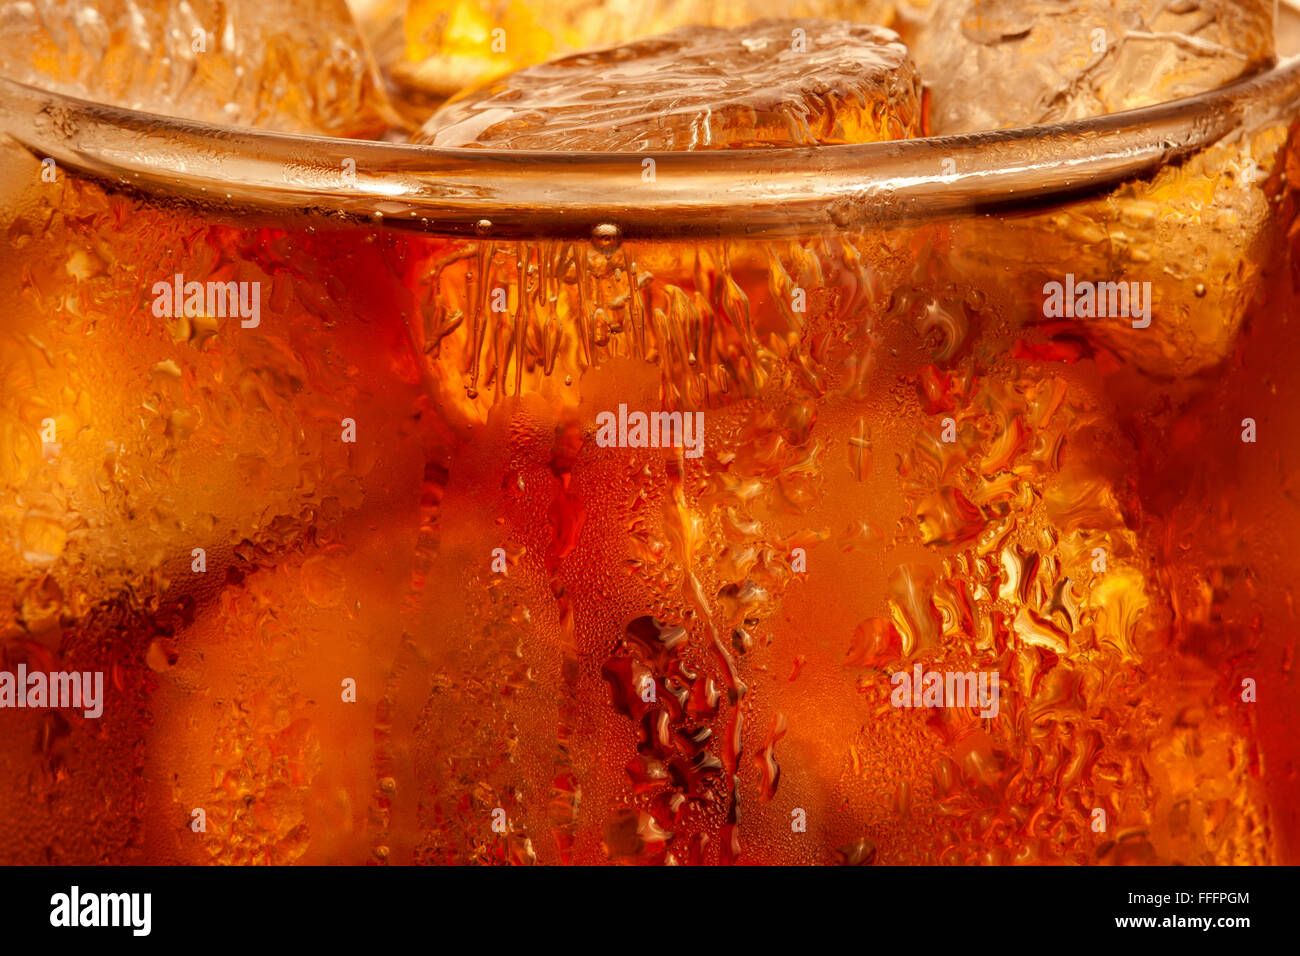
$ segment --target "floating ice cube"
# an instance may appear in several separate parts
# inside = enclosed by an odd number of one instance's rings
[[[916,32],[913,48],[917,63],[934,96],[933,128],[939,134],[970,132],[1101,115],[1175,99],[1218,87],[1265,64],[1273,57],[1272,4],[1262,0],[1140,0],[1124,3],[1076,0],[934,0],[929,17]]]
[[[281,131],[346,136],[376,136],[389,126],[390,111],[369,54],[344,0],[296,3],[291,0],[183,0],[177,4],[158,0],[100,0],[96,3],[44,0],[0,5],[0,76],[114,105],[214,123]]]
[[[766,20],[738,29],[688,27],[626,45],[577,54],[514,73],[451,101],[430,119],[415,141],[434,145],[557,150],[686,150],[849,143],[904,138],[921,134],[922,116],[919,78],[905,47],[889,29],[840,21]]]

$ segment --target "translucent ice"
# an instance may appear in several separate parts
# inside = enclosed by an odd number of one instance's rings
[[[542,7],[515,0],[357,0],[372,8],[399,9],[405,42],[399,61],[391,64],[393,75],[401,85],[445,97],[464,87],[577,50],[624,43],[688,25],[726,27],[744,26],[776,11],[791,17],[822,17],[891,26],[895,18],[895,4],[881,0],[793,0],[776,8],[767,0],[724,0],[714,3],[680,0],[647,3],[642,0],[551,0]],[[366,17],[377,24],[381,10]]]
[[[765,20],[741,29],[690,27],[621,46],[577,54],[515,73],[454,99],[430,119],[416,140],[440,146],[485,146],[515,149],[637,150],[709,149],[866,142],[919,135],[922,124],[920,81],[906,49],[891,30],[840,21]]]
[[[922,74],[934,97],[933,125],[935,133],[959,133],[1079,118],[1132,109],[1215,88],[1268,62],[1273,54],[1272,5],[1264,0],[1139,0],[1125,3],[1074,0],[934,0],[929,17],[916,32],[913,49]]]
[[[314,0],[308,4],[282,0],[181,0],[99,0],[93,3],[63,0],[0,5],[0,75],[95,101],[209,122],[284,131],[346,136],[376,136],[389,125],[383,89],[345,0]]]

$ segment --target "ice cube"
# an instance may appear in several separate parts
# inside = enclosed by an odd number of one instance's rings
[[[393,77],[403,86],[444,98],[469,85],[581,49],[620,44],[688,25],[726,27],[743,26],[774,12],[769,0],[728,0],[704,5],[695,0],[664,0],[650,4],[639,0],[551,0],[544,6],[545,16],[538,16],[536,4],[514,0],[414,0],[356,0],[367,5],[400,6],[406,42],[401,60],[391,64]],[[885,0],[791,0],[779,8],[784,16],[850,20],[889,26],[894,22],[896,4]]]
[[[512,149],[585,150],[688,150],[847,143],[904,138],[922,134],[921,81],[905,47],[889,29],[843,21],[766,20],[738,29],[688,27],[622,46],[577,54],[515,73],[452,100],[429,120],[414,141],[447,147],[477,146]]]
[[[1215,144],[1178,165],[1166,166],[1151,178],[1132,181],[1103,196],[1024,216],[972,218],[953,230],[947,265],[976,282],[1002,285],[1021,301],[1017,312],[1052,334],[1080,335],[1112,352],[1119,361],[1153,375],[1176,380],[1208,371],[1231,356],[1261,278],[1273,226],[1268,181],[1274,176],[1288,132],[1285,122],[1278,121],[1244,132],[1239,138]],[[1064,319],[1048,308],[1047,284],[1108,291],[1105,310],[1098,304],[1091,314],[1073,308]],[[1112,307],[1109,291],[1116,282],[1129,291],[1129,306]]]
[[[178,4],[160,0],[45,0],[0,5],[0,76],[102,102],[208,122],[281,131],[346,136],[376,136],[389,126],[391,115],[378,74],[344,0],[298,3],[291,0],[184,0]]]
[[[1263,188],[1286,129],[1274,125],[1216,145],[1153,177],[1128,183],[1104,197],[1033,216],[974,220],[955,232],[950,262],[970,275],[1017,275],[1028,314],[1048,324],[1041,291],[1050,283],[1076,281],[1150,290],[1147,317],[1119,314],[1066,319],[1067,329],[1109,349],[1121,360],[1154,375],[1180,377],[1208,370],[1230,354],[1258,279],[1259,248],[1268,222],[1269,200]],[[929,18],[916,36],[914,50],[932,94],[931,122],[935,133],[957,133],[1070,119],[1126,110],[1212,89],[1266,63],[1272,57],[1271,6],[1259,0],[1140,0],[1130,3],[975,0],[936,0]]]
[[[915,34],[913,53],[934,98],[932,124],[937,134],[961,133],[1080,118],[1136,108],[1216,88],[1269,62],[1273,55],[1272,4],[1264,0],[1150,0],[1123,3],[1090,0],[935,0],[928,18]]]

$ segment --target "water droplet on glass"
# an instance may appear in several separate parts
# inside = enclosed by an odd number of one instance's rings
[[[617,225],[609,223],[601,223],[592,229],[591,237],[593,245],[597,250],[607,255],[617,250],[622,240],[621,231]]]

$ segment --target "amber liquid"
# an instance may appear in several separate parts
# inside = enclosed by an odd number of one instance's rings
[[[1045,322],[1037,287],[963,255],[987,220],[766,243],[491,243],[292,220],[265,223],[129,198],[71,177],[10,205],[1,259],[4,525],[17,546],[4,552],[4,667],[105,670],[109,694],[101,720],[61,710],[0,710],[5,863],[1294,863],[1294,708],[1290,445],[1296,400],[1291,192],[1276,205],[1245,331],[1230,355],[1196,376],[1154,376],[1086,325]],[[261,283],[261,322],[154,315],[149,288],[174,276]],[[704,451],[598,445],[597,417],[619,408],[704,414]],[[891,676],[920,664],[925,671],[998,673],[1000,707],[896,707]],[[1052,233],[1050,213],[1009,227]],[[47,418],[57,422],[57,448],[41,438]],[[1257,422],[1257,442],[1242,442],[1244,417]]]

